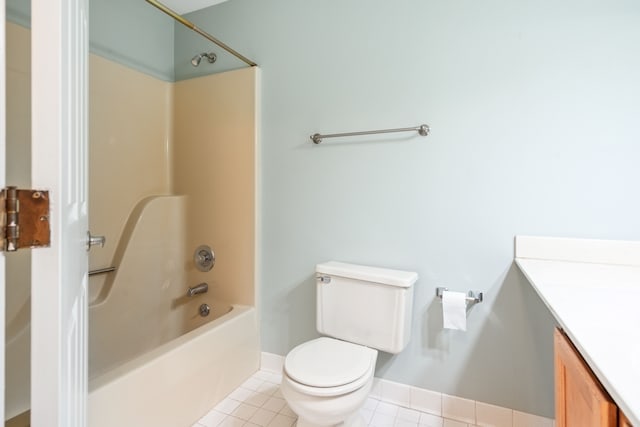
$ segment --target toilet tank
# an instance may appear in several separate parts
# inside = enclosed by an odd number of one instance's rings
[[[395,354],[403,350],[407,345],[411,335],[413,295],[413,286],[418,277],[417,273],[329,261],[316,266],[317,288],[317,329],[321,334]]]

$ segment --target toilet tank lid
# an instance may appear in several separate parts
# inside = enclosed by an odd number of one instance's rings
[[[413,272],[352,264],[334,261],[322,263],[316,265],[316,272],[320,274],[343,277],[394,286],[409,288],[418,280],[418,274]]]

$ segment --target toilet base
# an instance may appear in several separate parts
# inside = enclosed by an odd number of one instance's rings
[[[362,415],[358,412],[353,416],[349,419],[345,421],[338,424],[326,425],[321,425],[309,422],[299,418],[294,427],[366,427],[367,425]]]

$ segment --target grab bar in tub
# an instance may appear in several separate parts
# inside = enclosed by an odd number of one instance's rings
[[[92,270],[91,269],[88,273],[89,276],[104,274],[112,272],[116,270],[116,267],[114,266],[110,267],[108,267],[100,269]]]

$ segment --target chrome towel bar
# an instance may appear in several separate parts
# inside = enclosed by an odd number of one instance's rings
[[[467,304],[474,304],[483,302],[483,292],[468,291],[466,299]],[[441,299],[442,299],[444,291],[448,291],[449,289],[445,287],[437,287],[436,290],[436,296]]]
[[[429,125],[424,124],[417,126],[413,127],[377,130],[342,133],[330,134],[322,134],[316,133],[310,136],[310,138],[314,144],[319,144],[324,138],[345,137],[388,133],[405,132],[414,131],[419,133],[419,135],[423,136],[427,136],[430,131]]]
[[[100,269],[92,270],[91,269],[88,273],[89,276],[104,274],[112,272],[116,270],[116,267],[112,266],[113,267],[108,267]]]

